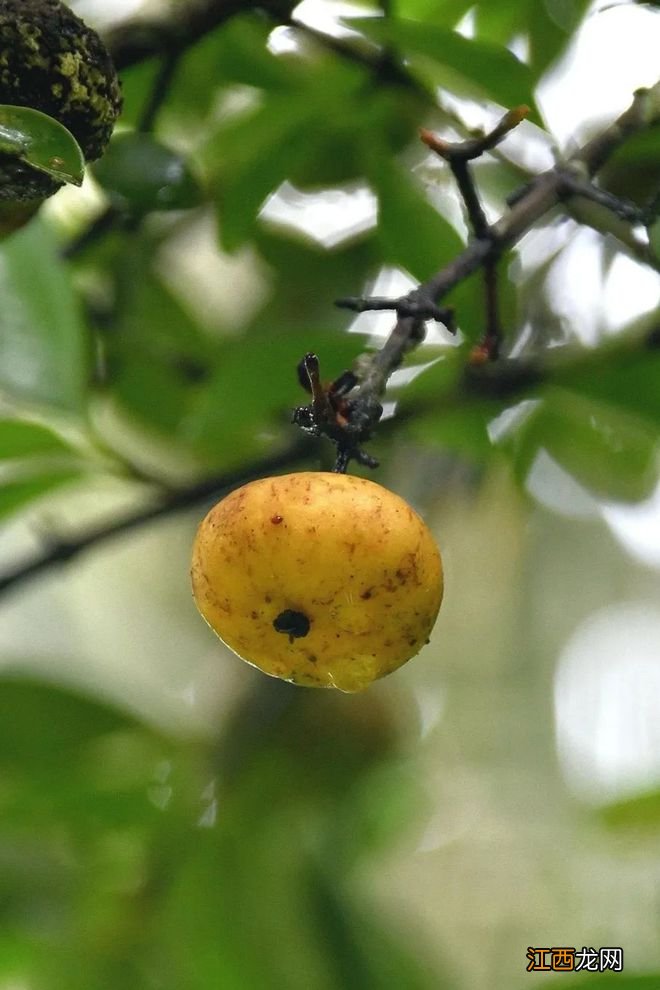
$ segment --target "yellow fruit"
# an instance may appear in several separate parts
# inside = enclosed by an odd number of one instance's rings
[[[359,691],[415,656],[427,641],[442,600],[443,584],[441,558],[433,537],[421,518],[398,495],[366,479],[340,474],[304,472],[254,481],[231,493],[211,510],[199,528],[193,549],[192,578],[195,603],[210,626],[235,654],[268,674],[301,685]]]

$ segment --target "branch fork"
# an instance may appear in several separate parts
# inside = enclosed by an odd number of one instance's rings
[[[453,311],[438,305],[449,291],[480,268],[484,273],[486,327],[484,335],[468,356],[468,368],[477,368],[500,357],[502,337],[498,308],[497,263],[500,257],[548,211],[564,201],[588,200],[606,208],[621,222],[643,224],[645,213],[598,188],[591,180],[617,147],[633,134],[660,123],[660,81],[653,87],[637,91],[630,107],[603,132],[583,146],[569,161],[545,171],[510,197],[507,212],[493,224],[488,223],[468,164],[495,146],[528,115],[528,107],[520,105],[507,112],[490,132],[459,143],[449,142],[424,129],[420,133],[421,140],[450,166],[457,182],[474,236],[460,255],[408,295],[394,299],[351,297],[338,300],[336,305],[357,312],[385,310],[396,312],[398,319],[383,347],[374,355],[364,355],[356,362],[355,383],[344,395],[344,422],[323,420],[313,406],[297,410],[293,420],[313,435],[327,435],[339,448],[335,470],[344,471],[352,458],[365,465],[371,461],[359,445],[370,437],[382,414],[381,398],[393,371],[424,336],[423,320],[437,319],[453,331]],[[652,263],[649,251],[642,259]]]

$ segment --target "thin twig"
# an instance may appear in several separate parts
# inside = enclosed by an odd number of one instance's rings
[[[121,217],[121,213],[115,206],[109,206],[100,214],[79,234],[61,249],[60,256],[65,260],[72,260],[87,250],[112,231]]]
[[[346,309],[359,313],[370,311],[394,311],[400,316],[407,316],[423,320],[432,319],[443,324],[450,333],[455,333],[453,311],[449,308],[440,307],[430,300],[414,298],[410,295],[393,299],[385,297],[344,297],[335,301],[335,305],[339,308]]]
[[[624,200],[605,190],[599,188],[589,181],[584,180],[568,170],[559,168],[562,175],[562,181],[566,198],[575,197],[584,198],[610,211],[617,217],[631,224],[640,225],[644,223],[645,214],[643,209],[630,201]]]
[[[500,351],[502,335],[498,312],[497,269],[498,253],[494,246],[492,234],[469,163],[495,147],[530,113],[527,105],[520,105],[507,112],[490,132],[459,142],[449,142],[424,129],[420,131],[421,140],[432,150],[447,162],[457,184],[473,233],[478,240],[491,243],[492,249],[483,262],[485,294],[486,328],[481,342],[475,346],[470,357],[471,363],[478,364],[497,358]]]
[[[140,133],[150,133],[154,128],[157,116],[171,88],[182,54],[181,50],[173,50],[165,53],[149,95],[141,113],[136,129]]]

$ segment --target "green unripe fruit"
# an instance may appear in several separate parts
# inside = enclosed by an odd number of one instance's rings
[[[110,56],[101,39],[59,0],[0,0],[0,104],[33,108],[57,120],[75,137],[87,161],[93,161],[100,157],[108,143],[121,107],[120,85]],[[0,156],[0,200],[39,201],[53,194],[62,184],[56,179],[3,152]]]

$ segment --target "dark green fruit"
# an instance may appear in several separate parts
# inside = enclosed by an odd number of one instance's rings
[[[120,85],[110,56],[101,39],[59,0],[0,0],[0,104],[34,108],[56,119],[75,137],[87,162],[100,158],[108,143],[121,107]],[[0,157],[0,200],[37,201],[53,194],[62,183],[12,156],[3,153]]]
[[[137,215],[154,210],[179,210],[195,207],[203,201],[203,193],[196,178],[182,157],[156,140],[152,135],[133,132],[121,134],[114,138],[102,160],[93,170],[94,176],[107,193],[114,206]]]

